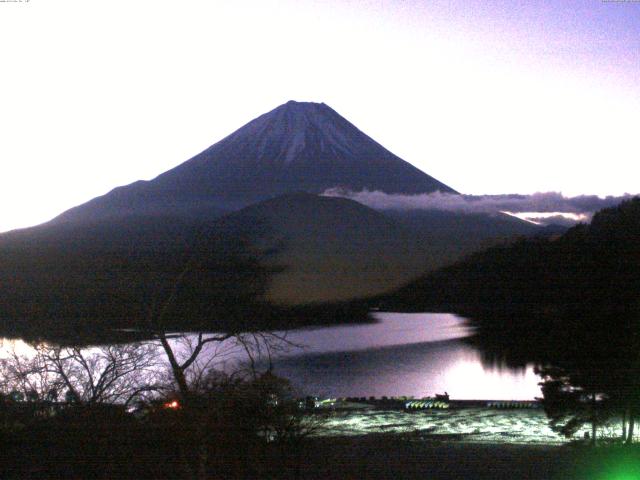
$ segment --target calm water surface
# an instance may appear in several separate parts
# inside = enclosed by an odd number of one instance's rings
[[[377,323],[351,326],[340,326],[303,330],[290,333],[288,339],[305,346],[300,350],[294,350],[276,360],[274,364],[275,373],[289,378],[297,389],[303,393],[325,397],[370,396],[426,396],[447,391],[454,399],[533,399],[542,395],[537,384],[540,380],[531,367],[517,371],[483,365],[479,352],[460,340],[471,333],[462,318],[451,314],[405,314],[380,312],[374,314]]]
[[[287,333],[287,338],[299,346],[277,356],[273,362],[274,372],[289,379],[299,394],[327,397],[372,396],[408,396],[421,397],[446,392],[454,399],[497,399],[512,400],[533,399],[542,395],[537,384],[540,380],[529,367],[518,371],[483,365],[479,352],[461,340],[471,334],[463,318],[450,314],[434,314],[430,313],[408,314],[376,312],[372,315],[376,321],[371,323],[297,330]],[[221,368],[235,369],[246,356],[233,345],[219,345],[211,344],[205,354],[216,357]],[[10,351],[29,356],[30,347],[21,341],[4,340],[0,346],[0,359]]]

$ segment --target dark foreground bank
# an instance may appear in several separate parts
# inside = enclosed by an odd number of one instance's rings
[[[69,423],[62,429],[43,428],[3,437],[1,477],[6,479],[77,478],[106,479],[179,479],[186,478],[237,479],[426,479],[434,480],[457,479],[561,479],[640,478],[639,461],[640,453],[637,448],[535,445],[480,444],[461,442],[454,438],[428,439],[410,434],[373,434],[362,436],[309,438],[299,439],[295,443],[248,443],[240,436],[219,436],[206,473],[191,469],[183,460],[190,450],[197,453],[197,445],[190,444],[188,432],[179,435],[171,425],[140,429],[131,424],[125,425],[115,420],[113,426],[86,431],[87,423],[73,425]]]
[[[592,478],[588,472],[594,470],[587,467],[587,459],[595,453],[591,450],[579,447],[562,446],[497,444],[459,442],[454,439],[436,440],[426,440],[404,435],[368,435],[359,437],[335,438],[316,445],[303,466],[301,478],[310,479],[354,479],[359,478],[382,479],[418,479],[441,480],[466,479],[578,479],[585,480]]]

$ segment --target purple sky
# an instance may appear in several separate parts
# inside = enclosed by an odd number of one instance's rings
[[[0,81],[0,203],[13,206],[0,212],[0,231],[42,222],[71,207],[126,183],[153,177],[181,163],[255,117],[290,100],[325,102],[397,155],[459,191],[470,194],[526,193],[555,191],[570,195],[637,193],[640,159],[637,125],[640,108],[640,2],[451,0],[439,1],[260,0],[243,2],[220,0],[105,2],[31,0],[26,3],[0,3],[0,59],[4,72]]]

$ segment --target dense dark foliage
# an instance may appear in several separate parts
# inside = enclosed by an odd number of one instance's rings
[[[428,310],[452,310],[469,316],[481,330],[504,330],[515,342],[525,334],[574,341],[565,343],[565,350],[575,343],[585,347],[576,336],[585,335],[591,338],[606,338],[614,343],[627,342],[635,330],[633,321],[638,310],[638,294],[640,287],[640,199],[634,199],[617,207],[601,211],[595,215],[590,225],[578,225],[556,239],[543,238],[523,239],[497,246],[470,256],[466,260],[427,276],[409,285],[384,302],[387,307],[421,311]],[[597,350],[598,344],[611,351],[611,343],[599,341],[590,346]],[[510,335],[520,330],[521,335]]]
[[[290,394],[287,382],[268,373],[253,380],[235,380],[222,376],[212,378],[206,390],[201,390],[193,404],[188,407],[169,408],[166,400],[143,404],[137,412],[127,412],[122,406],[105,404],[83,405],[56,405],[39,402],[17,402],[4,398],[0,404],[0,477],[5,478],[152,478],[156,479],[225,478],[297,478],[306,444],[306,437],[319,424],[303,414]]]
[[[471,341],[480,347],[489,362],[505,362],[512,365],[537,364],[545,382],[543,386],[548,411],[556,424],[571,411],[577,414],[567,421],[574,422],[564,431],[571,432],[579,419],[601,417],[604,410],[634,415],[640,401],[640,263],[640,198],[597,212],[590,225],[578,225],[556,239],[523,239],[478,253],[458,264],[411,284],[388,302],[395,307],[409,305],[415,310],[430,309],[452,310],[466,315],[477,329]]]

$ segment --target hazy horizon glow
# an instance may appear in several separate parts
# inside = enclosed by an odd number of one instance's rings
[[[218,2],[200,0],[170,1],[104,2],[31,0],[27,3],[0,3],[0,38],[6,47],[0,54],[5,73],[0,81],[0,157],[2,161],[0,231],[43,222],[71,207],[135,180],[152,178],[190,158],[255,117],[289,100],[325,102],[392,152],[455,189],[468,194],[561,192],[567,195],[637,193],[640,147],[637,141],[637,119],[640,106],[640,3],[581,0],[527,2],[466,0],[416,1],[385,0],[345,1],[339,0]]]
[[[583,213],[578,214],[569,212],[513,212],[506,211],[502,212],[521,219],[539,225],[543,223],[539,220],[560,218],[577,223],[590,221],[590,215]]]

